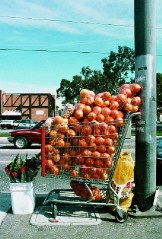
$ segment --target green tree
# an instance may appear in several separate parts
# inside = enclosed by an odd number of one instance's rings
[[[60,87],[61,88],[57,89],[57,97],[60,98],[60,97],[63,98],[62,104],[65,105],[68,103],[73,104],[77,103],[79,101],[80,91],[85,88],[93,91],[96,93],[102,92],[104,88],[104,92],[107,89],[106,84],[106,79],[105,77],[100,71],[92,70],[88,67],[83,67],[81,70],[81,74],[79,77],[78,75],[74,76],[73,77],[72,81],[63,79],[61,82]]]
[[[103,67],[103,76],[104,74],[107,80],[108,84],[108,85],[111,90],[113,94],[117,93],[118,88],[123,84],[127,82],[132,82],[134,81],[135,63],[135,55],[134,50],[126,46],[123,47],[119,46],[118,48],[118,52],[116,53],[112,51],[111,50],[109,57],[107,58],[102,59]]]
[[[86,88],[95,92],[95,93],[99,93],[100,92],[105,91],[107,83],[106,77],[100,72],[102,71],[92,70],[88,67],[83,67],[81,71],[83,83],[83,88]]]
[[[59,90],[57,88],[57,98],[63,98],[62,104],[70,103],[74,104],[74,103],[78,102],[79,96],[81,89],[86,88],[93,91],[97,93],[105,91],[110,91],[112,95],[117,93],[119,87],[123,84],[127,82],[133,82],[134,78],[135,64],[135,57],[134,50],[128,47],[124,46],[123,47],[119,46],[117,53],[111,51],[108,57],[101,60],[103,67],[103,72],[95,70],[92,70],[88,67],[82,67],[80,75],[73,76],[72,80],[62,79]]]
[[[76,76],[78,75],[74,76],[73,77],[72,81],[66,80],[67,79],[62,79],[59,90],[58,88],[57,91],[57,97],[60,98],[60,97],[63,98],[62,104],[65,105],[68,103],[73,104],[77,102],[79,98],[80,89],[82,89],[83,85],[83,81],[81,76]]]

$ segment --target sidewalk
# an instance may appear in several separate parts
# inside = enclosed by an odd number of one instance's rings
[[[161,212],[160,217],[156,215],[140,217],[135,217],[129,216],[127,221],[124,223],[117,223],[115,218],[107,206],[100,209],[98,207],[96,212],[92,207],[87,210],[85,208],[73,209],[68,206],[65,208],[61,208],[58,219],[58,222],[50,222],[51,214],[51,207],[42,206],[45,197],[52,189],[65,188],[69,181],[61,180],[55,176],[55,178],[41,177],[39,174],[35,181],[36,195],[36,206],[33,214],[19,215],[13,214],[11,208],[10,192],[4,189],[4,192],[0,192],[0,239],[27,239],[31,238],[48,239],[54,238],[67,239],[73,238],[78,239],[86,239],[87,237],[90,239],[103,239],[107,238],[116,239],[122,238],[135,239],[162,239],[162,232],[161,228],[162,224]],[[159,198],[162,204],[162,188],[161,186]],[[65,216],[65,210],[67,213]]]
[[[99,219],[100,218],[98,213],[96,211],[92,216],[92,213],[86,209],[82,208],[82,212],[80,215],[78,212],[76,216],[75,212],[79,210],[78,209],[74,204],[74,207],[68,206],[69,215],[70,214],[71,214],[71,218],[67,217],[68,216],[63,215],[62,219],[58,219],[62,221],[61,225],[76,224],[96,224],[101,223]],[[49,220],[49,215],[46,214],[47,211],[52,212],[52,210],[48,205],[43,207],[42,203],[44,199],[47,194],[36,194],[36,205],[35,210],[31,216],[31,224],[40,226],[43,225],[50,225]],[[131,213],[132,216],[137,217],[155,217],[159,216],[162,217],[162,186],[160,186],[155,199],[155,204],[152,209],[149,210],[144,213]],[[4,221],[6,217],[8,212],[11,211],[11,197],[9,192],[0,192],[0,224]],[[86,214],[86,221],[83,216],[83,213]],[[76,207],[76,211],[72,208]],[[59,210],[63,212],[63,209]],[[65,211],[64,209],[64,213],[67,209],[67,207]],[[69,210],[73,211],[74,212],[69,212],[71,211]],[[94,212],[94,208],[92,211]],[[72,215],[72,213],[74,213],[74,215]],[[84,218],[84,222],[83,219]]]
[[[34,212],[35,213],[23,215],[16,215],[12,213],[11,207],[10,198],[9,194],[3,197],[6,203],[6,208],[3,207],[4,212],[0,212],[0,239],[27,239],[31,238],[32,239],[36,238],[43,239],[53,239],[51,238],[69,239],[73,238],[78,239],[103,239],[107,238],[116,239],[124,238],[133,239],[140,239],[138,238],[147,239],[162,239],[162,232],[161,228],[162,224],[162,212],[160,213],[161,215],[155,215],[155,211],[151,215],[147,214],[141,217],[140,215],[135,217],[129,216],[125,223],[118,223],[113,215],[110,210],[106,207],[99,209],[95,209],[91,207],[86,208],[76,207],[67,206],[59,208],[60,213],[54,221],[51,220],[51,206],[41,206],[45,195],[37,194],[37,203]],[[8,213],[4,210],[9,209]],[[2,205],[0,201],[0,210]]]

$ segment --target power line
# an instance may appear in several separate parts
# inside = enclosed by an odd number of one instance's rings
[[[10,16],[0,16],[0,18],[7,18],[16,19],[27,20],[42,21],[58,22],[70,23],[77,24],[98,25],[108,26],[123,27],[134,27],[133,25],[119,24],[104,23],[98,22],[81,21],[65,20],[56,19],[40,18],[26,17]]]
[[[108,54],[108,52],[104,52],[92,51],[86,51],[70,50],[56,50],[40,49],[29,49],[13,48],[0,48],[0,51],[17,51],[32,52],[40,52],[55,53],[74,53],[89,54]]]
[[[65,20],[56,19],[40,18],[27,17],[11,16],[5,15],[1,15],[0,18],[5,18],[18,19],[25,20],[42,21],[59,22],[69,23],[76,24],[97,25],[109,26],[120,27],[127,27],[132,28],[135,26],[133,25],[123,24],[119,24],[105,23],[97,22],[81,21]],[[156,29],[162,29],[162,27],[156,27]]]
[[[109,53],[107,52],[90,51],[86,51],[72,50],[57,50],[41,49],[29,49],[13,48],[0,48],[0,51],[15,51],[30,52],[40,52],[55,53],[73,53],[88,54],[94,54],[109,55]],[[162,57],[162,54],[158,54],[155,56],[159,57]]]

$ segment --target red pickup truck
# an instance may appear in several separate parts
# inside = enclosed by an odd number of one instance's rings
[[[14,144],[15,147],[19,149],[23,149],[28,147],[35,143],[40,144],[41,142],[41,127],[45,125],[45,120],[41,120],[43,121],[38,122],[35,126],[29,129],[20,129],[9,132],[8,140],[9,142]]]

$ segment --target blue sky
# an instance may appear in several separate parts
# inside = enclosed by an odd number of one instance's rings
[[[102,70],[102,66],[101,59],[108,56],[110,51],[117,51],[118,46],[126,46],[134,48],[134,0],[76,0],[6,0],[0,0],[1,11],[0,16],[0,48],[11,49],[20,49],[26,51],[0,51],[0,89],[9,93],[18,93],[25,92],[32,93],[36,92],[39,93],[43,92],[55,94],[60,85],[61,79],[66,79],[71,80],[74,75],[79,75],[83,66],[88,66],[93,70]],[[162,0],[157,0],[157,55],[162,54],[162,46],[161,42],[162,28]],[[162,57],[157,57],[156,71],[162,73],[162,68],[161,63]],[[70,51],[89,52],[100,52],[94,53],[84,54]],[[27,51],[39,49],[48,51],[44,52]],[[108,53],[106,54],[98,54],[100,53]]]

